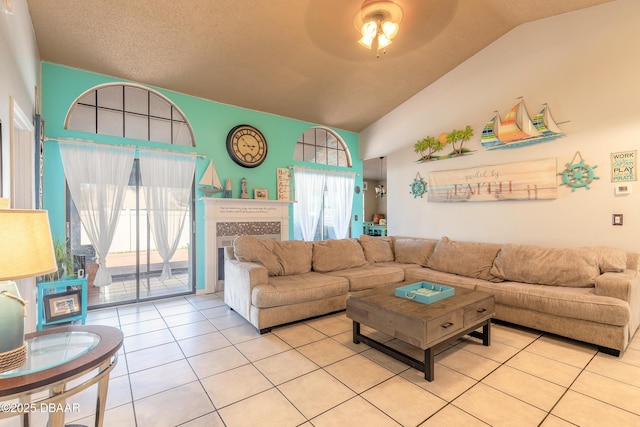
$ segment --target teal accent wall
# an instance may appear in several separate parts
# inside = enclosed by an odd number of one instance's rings
[[[42,62],[42,115],[45,121],[45,137],[49,139],[79,139],[117,145],[133,145],[141,147],[159,148],[184,152],[196,152],[204,157],[198,159],[196,170],[196,182],[200,179],[210,159],[212,159],[222,182],[229,176],[233,186],[233,197],[239,197],[241,179],[246,177],[250,196],[254,187],[267,188],[270,200],[276,197],[276,168],[296,165],[315,166],[293,160],[295,145],[300,135],[308,128],[322,124],[305,122],[270,114],[246,109],[198,98],[151,86],[143,85],[161,93],[172,101],[182,112],[190,123],[195,135],[196,147],[191,148],[68,130],[64,129],[66,115],[77,98],[86,91],[100,84],[127,81],[51,63]],[[63,237],[65,229],[65,185],[63,169],[56,141],[47,141],[44,146],[44,169],[43,198],[44,208],[48,210],[54,237]],[[231,160],[226,151],[226,137],[230,129],[239,124],[249,124],[258,128],[268,141],[268,155],[263,164],[256,168],[249,169],[240,167]],[[202,193],[196,190],[196,280],[198,289],[204,289],[204,219]],[[350,151],[353,164],[351,170],[357,173],[356,185],[362,187],[362,163],[358,155],[358,134],[352,132],[331,128],[344,140]],[[357,238],[362,232],[363,192],[354,196],[352,219],[352,235]],[[323,169],[345,170],[346,168],[317,165]],[[290,223],[290,238],[293,238],[293,225]]]

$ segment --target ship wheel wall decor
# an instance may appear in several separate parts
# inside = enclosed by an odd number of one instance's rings
[[[419,195],[422,199],[424,193],[427,191],[426,187],[427,183],[423,180],[418,171],[415,178],[413,181],[410,185],[411,190],[410,192],[416,199]]]
[[[589,185],[592,181],[600,178],[596,176],[594,170],[597,166],[596,165],[592,166],[586,164],[579,151],[574,156],[571,162],[565,164],[566,169],[558,174],[558,175],[562,176],[562,184],[571,187],[573,193],[576,188],[580,188],[585,187],[587,190],[590,189]],[[581,160],[576,164],[575,162],[577,157]]]

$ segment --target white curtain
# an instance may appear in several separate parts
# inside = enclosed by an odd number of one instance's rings
[[[325,174],[321,171],[316,171],[307,169],[293,168],[294,184],[295,190],[294,221],[300,228],[303,240],[308,241],[313,241],[316,231],[322,206],[325,181]]]
[[[177,249],[188,212],[196,161],[196,156],[178,155],[169,153],[140,151],[140,171],[148,215],[151,226],[151,231],[159,254],[163,260],[163,266],[160,280],[163,282],[171,277],[170,261]]]
[[[334,235],[336,239],[343,239],[349,237],[349,230],[351,218],[355,179],[355,173],[342,173],[338,174],[327,174],[326,179],[327,194],[326,209],[332,222]]]
[[[127,188],[134,158],[133,150],[87,143],[76,143],[58,142],[65,174],[72,198],[78,211],[80,219],[97,254],[99,266],[93,285],[98,286],[105,286],[110,284],[112,279],[105,262],[112,242],[123,204],[125,192]]]

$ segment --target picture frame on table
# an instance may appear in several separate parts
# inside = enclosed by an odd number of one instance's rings
[[[254,191],[254,199],[261,200],[268,200],[268,190],[263,188],[255,188]]]
[[[47,295],[43,296],[43,303],[45,314],[45,318],[46,322],[51,322],[79,315],[82,311],[81,289],[77,290],[74,290]]]

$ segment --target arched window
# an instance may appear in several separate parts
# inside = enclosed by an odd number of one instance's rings
[[[182,113],[171,101],[161,94],[139,85],[118,83],[99,85],[87,91],[77,98],[69,110],[65,122],[65,129],[171,144],[187,146],[195,146],[195,142],[190,124]]]
[[[334,171],[317,168],[304,168],[298,169],[294,168],[294,179],[297,202],[294,206],[294,216],[293,223],[294,238],[300,240],[319,240],[345,238],[351,235],[350,224],[355,173],[344,171]],[[352,168],[352,163],[350,153],[347,146],[340,136],[331,130],[323,127],[313,127],[308,129],[300,136],[295,147],[294,160],[316,164]]]
[[[333,166],[351,167],[352,163],[350,153],[345,143],[339,135],[329,129],[321,127],[311,127],[302,134],[297,142],[294,155],[294,160]]]

